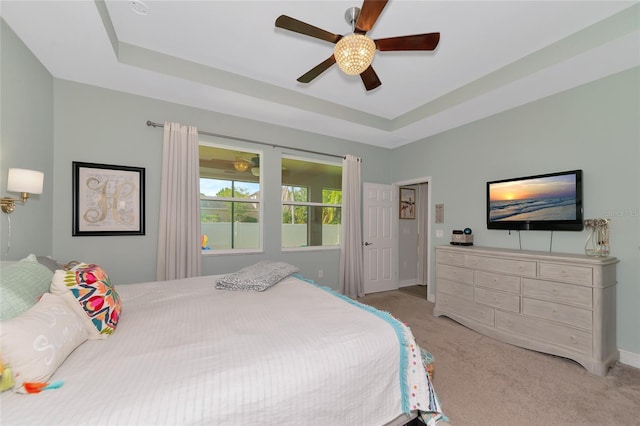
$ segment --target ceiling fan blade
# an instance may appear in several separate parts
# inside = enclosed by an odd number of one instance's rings
[[[342,35],[337,35],[290,17],[285,15],[280,15],[275,22],[276,27],[282,28],[291,31],[306,35],[333,43],[337,43],[342,37]]]
[[[297,79],[298,82],[304,83],[308,83],[310,82],[324,72],[336,62],[334,55],[333,54],[327,59],[319,64]]]
[[[387,4],[388,0],[364,0],[358,19],[356,23],[356,28],[358,33],[365,33],[371,30],[382,11]]]
[[[360,74],[363,83],[367,91],[373,90],[381,85],[381,82],[378,77],[371,65],[367,69]]]
[[[204,159],[200,158],[199,163],[200,167],[209,168],[219,170],[233,170],[233,162],[228,160],[214,159]]]
[[[440,37],[440,33],[430,33],[424,34],[395,37],[374,40],[375,43],[378,50],[383,51],[396,51],[419,50],[434,50],[438,45]]]

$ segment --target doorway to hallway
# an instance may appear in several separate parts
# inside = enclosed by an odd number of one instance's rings
[[[416,203],[415,219],[400,219],[398,230],[399,243],[398,250],[398,271],[399,277],[398,284],[401,290],[406,289],[431,301],[435,301],[435,290],[429,285],[431,280],[429,271],[431,263],[430,218],[431,204],[431,177],[424,177],[395,183],[398,187],[415,189]]]

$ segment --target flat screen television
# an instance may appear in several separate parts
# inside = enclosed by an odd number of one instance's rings
[[[567,171],[487,182],[486,187],[487,229],[524,230],[548,230],[581,231],[583,226],[582,170]]]

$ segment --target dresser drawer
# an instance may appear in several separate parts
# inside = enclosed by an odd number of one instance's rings
[[[532,277],[536,277],[536,261],[524,261],[509,259],[505,259],[472,255],[465,255],[465,266],[476,269],[493,272]]]
[[[475,288],[474,293],[474,300],[478,303],[513,312],[520,313],[520,298],[518,295],[502,292],[479,288]]]
[[[473,271],[469,269],[453,266],[438,264],[436,268],[437,278],[439,279],[441,278],[448,279],[468,284],[473,285]]]
[[[593,324],[593,312],[590,310],[540,300],[524,298],[522,308],[523,314],[530,316],[556,321],[588,330],[592,330]]]
[[[575,351],[589,355],[592,355],[592,337],[591,333],[550,322],[500,311],[496,311],[495,316],[496,328],[525,337],[548,342]]]
[[[494,326],[494,309],[487,306],[482,305],[457,297],[444,294],[439,294],[436,302],[439,310],[440,310],[445,314],[450,313],[466,317],[474,320],[485,325]]]
[[[475,271],[475,285],[514,293],[520,294],[521,288],[521,279],[519,276],[505,275],[481,271]]]
[[[529,297],[559,302],[565,302],[569,304],[583,306],[588,308],[592,308],[592,288],[547,281],[523,278],[523,295]]]
[[[436,263],[443,264],[458,266],[464,266],[464,254],[451,252],[444,250],[436,250]]]
[[[590,267],[570,265],[565,265],[550,263],[540,262],[540,268],[539,277],[543,279],[547,279],[551,280],[577,284],[587,285],[591,286],[593,283],[593,269]]]
[[[443,293],[463,298],[472,301],[474,292],[473,286],[442,278],[438,278],[436,285],[436,291],[438,294]]]

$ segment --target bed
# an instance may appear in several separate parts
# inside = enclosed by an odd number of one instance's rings
[[[441,408],[420,356],[420,350],[408,328],[388,314],[351,300],[293,273],[262,291],[234,291],[216,287],[222,276],[207,276],[169,281],[121,285],[113,288],[122,310],[115,316],[117,327],[103,328],[97,339],[82,340],[61,362],[47,382],[64,384],[58,388],[25,395],[12,390],[2,392],[0,422],[7,425],[300,425],[380,425],[403,424],[418,415],[433,423],[441,418]],[[11,319],[2,321],[2,349],[4,357],[11,327]],[[58,302],[53,291],[37,304]],[[73,340],[66,326],[65,344]]]

